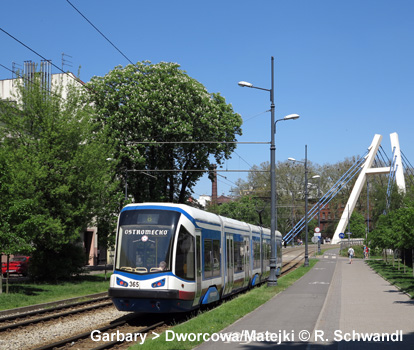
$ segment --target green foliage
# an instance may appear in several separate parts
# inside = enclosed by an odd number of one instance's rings
[[[91,106],[86,102],[80,89],[70,85],[65,92],[66,99],[61,98],[62,90],[56,89],[48,93],[42,86],[39,75],[33,81],[19,86],[15,104],[5,101],[0,101],[0,137],[2,141],[0,152],[0,188],[2,199],[1,203],[0,250],[6,253],[15,253],[19,251],[33,252],[34,262],[38,253],[41,260],[45,252],[60,252],[69,244],[76,241],[97,213],[97,208],[102,209],[102,193],[106,192],[106,198],[114,187],[114,180],[111,176],[112,163],[105,160],[112,153],[111,146],[106,140],[105,132],[97,122]]]
[[[379,219],[376,228],[370,233],[369,238],[371,245],[376,246],[383,249],[388,248],[393,249],[414,248],[414,202],[410,201],[406,201],[405,206],[389,211],[386,215],[382,215]]]
[[[98,114],[98,120],[109,128],[109,137],[118,145],[112,157],[119,161],[117,173],[128,186],[128,193],[132,195],[136,202],[149,201],[167,201],[184,203],[188,198],[194,185],[204,173],[191,171],[193,169],[203,170],[211,168],[210,158],[214,158],[215,164],[220,164],[231,155],[236,145],[222,142],[231,142],[236,140],[235,136],[241,134],[241,117],[233,111],[232,106],[225,103],[225,99],[217,93],[209,94],[202,84],[191,78],[174,63],[166,63],[152,64],[148,62],[139,62],[135,65],[119,66],[103,77],[94,77],[89,84],[95,93],[90,95]],[[144,173],[145,170],[184,170],[175,172],[158,172]],[[217,143],[206,143],[202,141],[217,141]],[[182,141],[190,141],[195,143],[179,143]]]
[[[309,239],[311,239],[314,235],[315,229],[318,225],[318,223],[317,219],[313,219],[308,223],[308,227]]]
[[[353,248],[355,253],[354,257],[357,258],[363,259],[364,257],[364,246],[360,245],[353,245],[352,248]],[[348,247],[343,248],[345,249],[340,250],[340,255],[344,257],[348,257]]]
[[[29,270],[29,274],[34,277],[35,280],[56,281],[61,280],[73,275],[81,273],[88,259],[85,255],[83,247],[79,244],[69,243],[53,249],[47,248],[38,248],[30,261]]]
[[[285,161],[276,163],[276,173],[278,228],[282,233],[288,232],[292,226],[304,217],[305,199],[305,189],[304,168],[303,164]],[[388,180],[385,175],[377,175],[369,178],[369,213],[370,229],[374,228],[381,223],[381,217],[387,212],[406,206],[409,201],[414,202],[414,188],[408,186],[406,194],[399,192],[396,186],[392,187],[390,200],[387,205],[387,188]],[[322,195],[328,192],[356,161],[357,157],[353,157],[337,163],[320,165],[308,161],[308,188],[309,210]],[[268,161],[261,164],[253,166],[246,181],[238,180],[233,192],[239,197],[247,195],[262,198],[265,202],[270,202],[270,178],[269,174],[270,168]],[[344,184],[341,190],[324,208],[329,210],[327,217],[321,218],[323,226],[322,236],[332,237],[345,204],[348,200],[357,177]],[[352,238],[365,237],[368,200],[367,186],[361,192],[350,223],[351,227]],[[313,231],[314,225],[311,221],[309,225],[309,232]],[[320,179],[313,179],[313,175],[319,175]]]
[[[255,225],[261,225],[266,227],[270,227],[270,220],[268,214],[263,210],[266,208],[266,204],[262,201],[250,196],[244,196],[240,198],[240,199],[226,203],[221,204],[221,205],[208,208],[208,210],[222,216],[249,223]],[[260,222],[262,219],[262,223]]]
[[[352,233],[351,238],[365,238],[366,232],[366,226],[365,219],[363,215],[355,211],[354,211],[351,216],[350,221],[350,232]]]
[[[382,183],[378,182],[373,184],[371,191],[371,197],[370,201],[373,205],[373,211],[372,209],[371,219],[376,223],[382,215],[384,215],[389,212],[404,206],[405,197],[410,196],[412,192],[408,191],[406,195],[398,191],[397,187],[393,185],[391,192],[391,197],[389,200],[389,207],[387,207],[387,183]]]

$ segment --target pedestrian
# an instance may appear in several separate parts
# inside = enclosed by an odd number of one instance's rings
[[[353,248],[351,247],[348,249],[349,263],[352,264],[352,259],[355,253]]]
[[[365,259],[368,259],[369,255],[369,249],[366,245],[364,248],[364,253]]]

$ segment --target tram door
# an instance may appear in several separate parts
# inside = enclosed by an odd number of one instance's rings
[[[201,242],[201,231],[200,229],[196,229],[196,245],[195,249],[196,259],[196,293],[193,304],[194,306],[199,304],[201,294],[202,290],[201,284],[202,278],[202,272],[201,253],[202,249]]]
[[[226,238],[226,283],[225,292],[226,294],[231,292],[233,288],[234,278],[234,243],[233,236],[231,235],[227,235]]]

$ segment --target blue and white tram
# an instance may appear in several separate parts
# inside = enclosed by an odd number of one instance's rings
[[[129,204],[122,209],[119,217],[116,242],[116,251],[114,269],[108,293],[118,310],[125,311],[166,313],[187,311],[221,299],[262,282],[269,276],[270,242],[270,230],[259,227],[180,204],[158,203]],[[282,258],[281,246],[282,238],[280,233],[276,231],[277,259],[277,274],[280,274]]]

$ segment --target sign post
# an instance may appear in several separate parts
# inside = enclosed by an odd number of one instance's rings
[[[353,233],[349,232],[346,232],[346,233],[348,236],[348,244],[350,247],[350,235]]]
[[[321,240],[321,234],[320,229],[319,227],[315,227],[314,231],[314,233],[315,231],[314,236],[318,237],[318,254],[322,253],[321,252],[321,246],[320,248]]]

